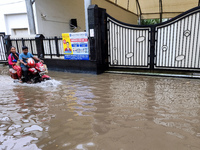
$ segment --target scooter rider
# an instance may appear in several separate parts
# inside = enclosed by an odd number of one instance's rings
[[[19,59],[21,63],[22,72],[24,77],[25,77],[25,82],[30,83],[29,79],[28,78],[28,69],[27,62],[28,58],[32,58],[37,61],[42,61],[40,62],[44,63],[44,61],[39,59],[40,58],[38,58],[34,56],[29,52],[28,51],[28,47],[27,46],[23,46],[22,49],[23,52],[19,55]]]

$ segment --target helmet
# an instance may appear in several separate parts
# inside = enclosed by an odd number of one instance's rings
[[[31,58],[29,58],[27,62],[27,64],[30,68],[34,68],[35,66],[35,61]]]

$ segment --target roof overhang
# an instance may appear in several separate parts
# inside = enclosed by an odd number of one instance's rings
[[[192,8],[199,6],[200,0],[106,0],[128,11],[137,15],[137,16],[141,16],[142,19],[146,19],[165,18],[172,18]]]

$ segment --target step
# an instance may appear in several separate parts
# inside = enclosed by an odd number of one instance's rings
[[[157,73],[151,72],[140,72],[124,71],[115,71],[107,70],[109,71],[105,71],[105,73],[109,73],[120,74],[126,74],[135,75],[139,75],[154,76],[158,76],[167,77],[171,77],[186,78],[191,78],[200,79],[200,73],[183,74],[169,73],[161,73],[155,72]]]

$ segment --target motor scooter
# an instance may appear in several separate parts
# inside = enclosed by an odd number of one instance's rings
[[[48,72],[47,66],[41,62],[35,63],[34,59],[30,58],[28,58],[27,63],[28,69],[28,73],[29,79],[31,82],[32,83],[36,83],[48,80],[51,80],[51,77],[45,74],[49,73]],[[18,81],[17,71],[12,68],[9,69],[9,71],[12,79],[13,77],[14,81],[14,82],[18,82],[19,80]],[[23,75],[22,78],[22,82],[25,82],[25,79]]]

